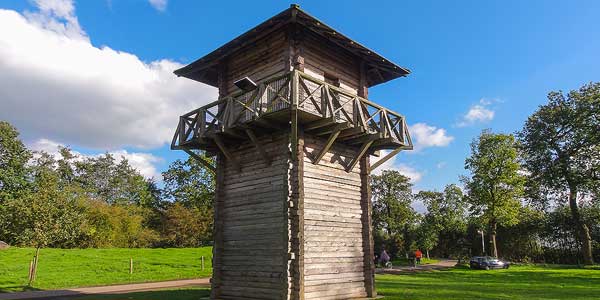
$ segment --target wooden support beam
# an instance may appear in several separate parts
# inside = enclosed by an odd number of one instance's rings
[[[239,139],[241,140],[245,140],[246,138],[243,134],[236,129],[232,128],[227,128],[229,129],[225,129],[222,133],[233,138]]]
[[[207,168],[215,174],[216,174],[216,168],[202,157],[198,155],[192,151],[187,149],[181,149],[184,151],[189,155],[198,161]]]
[[[346,143],[350,145],[353,145],[362,144],[369,141],[375,141],[373,140],[381,139],[381,134],[379,133],[375,133],[371,134],[366,134],[359,136],[355,138],[350,139],[346,139]]]
[[[330,125],[335,124],[335,119],[332,117],[328,117],[330,118],[326,118],[322,119],[309,123],[304,126],[304,130],[307,131],[316,129]]]
[[[253,121],[252,120],[252,124],[262,128],[269,129],[271,129],[281,131],[287,130],[290,128],[286,126],[279,123],[274,122],[264,118],[260,118],[262,119],[257,119]]]
[[[325,145],[316,156],[313,161],[313,164],[317,164],[320,162],[323,157],[331,147],[332,146],[339,135],[342,129],[338,127],[338,129],[331,133]]]
[[[406,148],[404,147],[398,147],[376,162],[371,166],[371,171],[375,169],[379,166],[384,163],[391,158],[397,154],[402,150]]]
[[[213,138],[217,146],[221,151],[229,162],[230,162],[238,169],[240,169],[240,165],[238,161],[231,154],[227,149],[221,139],[217,134]]]
[[[323,127],[316,130],[311,131],[311,133],[317,136],[320,136],[333,133],[337,131],[341,131],[350,128],[351,126],[349,122],[344,122],[342,123],[337,123],[333,126]]]
[[[299,88],[298,84],[300,79],[298,71],[294,70],[291,75],[292,77],[290,85],[291,91],[291,96],[290,119],[290,143],[292,147],[292,157],[296,157],[298,154],[298,140],[299,122],[298,118]]]
[[[342,131],[339,137],[341,138],[350,139],[354,138],[359,135],[365,134],[366,130],[364,128],[358,127],[354,127],[352,128],[347,129],[343,131]]]
[[[371,145],[374,141],[375,140],[372,140],[368,141],[363,144],[358,152],[357,156],[351,162],[346,170],[347,172],[351,172],[356,165],[360,160],[367,152],[367,151]]]
[[[262,146],[258,141],[257,138],[254,133],[251,129],[246,129],[245,131],[248,136],[259,154],[263,159],[267,165],[271,165],[271,159],[266,152]]]

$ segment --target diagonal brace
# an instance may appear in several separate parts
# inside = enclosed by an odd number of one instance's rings
[[[217,146],[225,156],[227,160],[231,162],[234,166],[236,169],[240,170],[240,165],[238,161],[231,154],[225,146],[221,139],[218,135],[214,135],[214,140]]]
[[[268,165],[272,164],[271,163],[271,159],[266,152],[262,146],[258,141],[257,138],[254,133],[251,129],[245,129],[245,131],[249,138],[259,154],[263,159],[266,163]]]
[[[325,145],[315,157],[313,161],[313,164],[318,164],[334,143],[337,138],[340,134],[342,130],[346,128],[346,126],[340,126],[338,125],[330,135]]]
[[[181,149],[184,151],[189,155],[195,159],[215,174],[216,174],[216,167],[211,164],[204,158],[198,155],[192,151],[187,149]]]
[[[351,172],[356,165],[360,160],[366,153],[369,148],[374,141],[374,139],[372,140],[370,140],[364,143],[363,144],[357,154],[349,165],[346,170],[347,173]]]
[[[399,147],[395,149],[380,159],[371,166],[371,171],[375,169],[397,154],[402,150],[407,149],[407,148],[403,146],[404,147]]]

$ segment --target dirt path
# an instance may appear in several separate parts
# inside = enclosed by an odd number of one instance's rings
[[[411,272],[428,271],[445,269],[450,268],[455,266],[458,260],[443,260],[436,263],[428,264],[413,266],[395,266],[391,269],[387,269],[381,268],[376,269],[376,273],[389,274],[407,273]]]
[[[210,286],[209,282],[209,278],[202,278],[198,279],[195,279],[157,282],[147,283],[129,284],[105,286],[80,288],[57,290],[35,291],[27,292],[5,293],[0,293],[0,300],[34,299],[51,299],[57,297],[77,296],[99,294],[120,294],[124,293],[145,291],[184,287],[195,286]]]

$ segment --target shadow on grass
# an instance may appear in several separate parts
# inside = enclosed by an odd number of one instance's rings
[[[0,293],[23,292],[36,291],[40,291],[43,289],[35,288],[30,286],[24,285],[15,285],[13,286],[4,286],[1,288],[0,289]]]
[[[92,295],[76,296],[72,297],[52,298],[55,300],[61,299],[68,300],[66,299],[77,300],[199,300],[208,299],[210,295],[210,290],[206,288],[181,288],[183,289],[162,290],[154,291],[136,292],[120,294],[112,294]]]

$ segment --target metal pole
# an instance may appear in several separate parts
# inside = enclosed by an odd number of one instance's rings
[[[485,246],[484,232],[482,230],[481,232],[482,247],[482,251],[484,256],[486,255]]]
[[[484,234],[483,230],[478,230],[478,233],[481,234],[482,248],[482,255],[484,255],[484,257],[486,253],[485,248]]]

